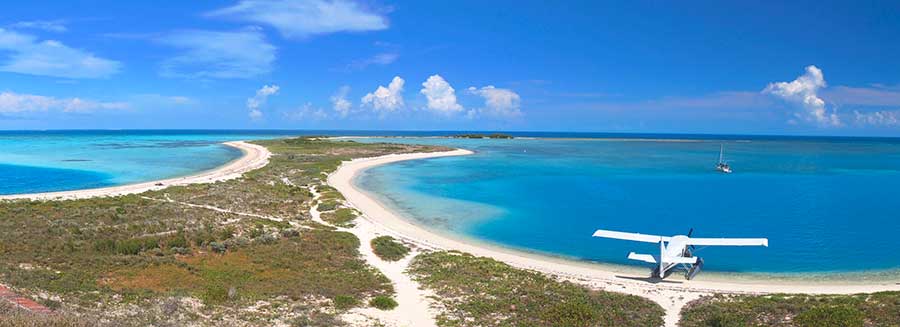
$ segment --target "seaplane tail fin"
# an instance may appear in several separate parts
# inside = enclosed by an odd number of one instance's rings
[[[627,258],[633,260],[641,261],[649,263],[658,263],[656,259],[651,255],[647,254],[638,254],[634,252],[629,253],[629,254]]]
[[[634,233],[613,231],[607,230],[598,230],[592,235],[595,237],[609,238],[616,239],[652,243],[658,243],[661,241],[668,242],[671,238],[669,237],[654,235]]]

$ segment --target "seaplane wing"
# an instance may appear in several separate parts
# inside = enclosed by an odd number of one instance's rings
[[[634,241],[652,243],[659,243],[660,241],[667,242],[672,238],[670,237],[636,233],[620,232],[616,231],[602,230],[598,230],[592,235],[595,237],[599,237]]]
[[[690,245],[713,246],[768,246],[768,238],[690,238],[686,240],[686,244]]]
[[[634,252],[630,252],[627,258],[631,260],[644,261],[642,262],[653,263],[653,264],[658,263],[658,261],[654,256],[647,254],[638,254]]]

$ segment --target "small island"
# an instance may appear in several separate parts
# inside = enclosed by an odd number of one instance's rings
[[[468,133],[464,134],[460,134],[451,136],[453,138],[458,138],[479,139],[511,139],[515,138],[511,135],[499,133],[484,134],[476,133]]]

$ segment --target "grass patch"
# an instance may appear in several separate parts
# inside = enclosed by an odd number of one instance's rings
[[[358,305],[359,301],[355,297],[346,295],[337,295],[333,300],[334,305],[336,309],[341,310],[345,310],[349,309]]]
[[[370,295],[391,294],[393,290],[388,279],[364,263],[358,254],[359,240],[350,233],[319,230],[302,232],[298,237],[282,238],[271,244],[255,244],[222,254],[201,254],[179,258],[176,264],[158,265],[123,270],[114,274],[107,284],[114,289],[133,292],[148,291],[159,293],[182,291],[202,299],[207,304],[237,303],[244,299],[252,301],[281,296],[297,299],[313,296],[335,299],[335,304],[339,303],[338,297],[360,297]]]
[[[408,247],[397,241],[392,236],[380,236],[371,240],[371,246],[375,254],[380,258],[387,261],[397,261],[405,257],[411,251]]]
[[[384,295],[380,295],[373,298],[369,301],[369,305],[378,309],[383,310],[391,310],[397,307],[398,303],[392,298]]]
[[[344,227],[352,227],[353,225],[352,221],[358,217],[358,213],[355,209],[349,208],[340,208],[331,212],[326,212],[321,214],[321,218],[325,221],[337,226]]]
[[[320,201],[317,207],[315,208],[320,212],[325,212],[335,210],[340,204],[338,201],[331,199],[328,200]]]
[[[415,257],[408,271],[424,286],[436,293],[436,298],[445,309],[437,318],[438,325],[443,326],[659,326],[663,324],[663,309],[654,302],[637,296],[601,291],[593,291],[571,283],[557,281],[539,273],[517,269],[496,260],[457,252],[442,251],[422,254]]]
[[[756,296],[734,296],[718,295],[703,297],[688,304],[682,311],[679,324],[684,327],[705,326],[876,326],[900,326],[900,292],[882,292],[870,294],[844,295],[789,295],[783,294]]]

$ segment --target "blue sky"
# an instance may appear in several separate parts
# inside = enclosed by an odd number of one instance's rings
[[[809,1],[746,3],[716,1],[670,2],[658,1],[549,3],[536,1],[406,1],[245,0],[148,2],[126,1],[28,1],[5,7],[0,16],[0,129],[165,128],[491,130],[858,135],[900,136],[900,6],[895,1]]]

